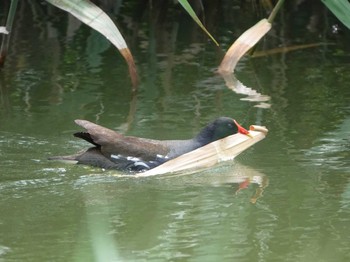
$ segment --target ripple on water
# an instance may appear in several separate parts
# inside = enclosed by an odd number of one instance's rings
[[[346,120],[338,129],[328,133],[325,137],[320,139],[318,145],[304,151],[304,155],[306,158],[307,163],[316,166],[322,166],[322,168],[327,168],[333,170],[349,172],[350,168],[350,142],[349,129],[344,126],[350,126],[350,119],[348,125]]]

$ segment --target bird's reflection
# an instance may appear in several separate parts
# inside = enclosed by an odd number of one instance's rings
[[[237,186],[234,194],[237,195],[242,191],[254,185],[256,188],[255,193],[251,196],[250,201],[251,203],[255,204],[258,199],[262,197],[264,191],[269,184],[268,176],[253,168],[243,165],[236,161],[229,163],[228,162],[222,163],[212,168],[204,170],[195,170],[184,172],[164,174],[162,175],[156,176],[156,179],[165,180],[174,185],[181,183],[197,185],[203,184],[216,186],[229,185]]]

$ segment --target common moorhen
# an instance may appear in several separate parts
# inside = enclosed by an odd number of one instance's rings
[[[249,132],[238,124],[234,119],[227,117],[220,117],[210,123],[199,132],[194,138],[186,140],[156,140],[123,135],[114,131],[85,120],[75,120],[75,123],[84,128],[87,132],[78,132],[74,134],[75,137],[82,138],[95,146],[74,155],[49,157],[50,160],[64,160],[73,161],[79,164],[94,166],[109,169],[138,172],[151,169],[169,160],[227,136],[237,133],[238,132],[249,136]]]

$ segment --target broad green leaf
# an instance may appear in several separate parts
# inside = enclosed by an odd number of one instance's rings
[[[194,11],[190,5],[187,0],[178,0],[178,1],[182,6],[185,10],[192,18],[202,29],[212,40],[218,47],[219,45],[218,43],[214,38],[207,30],[199,19]]]
[[[322,1],[327,7],[343,24],[350,29],[350,4],[348,0],[322,0]]]
[[[133,83],[134,91],[136,90],[137,85],[138,81],[136,71],[136,67],[132,56],[123,37],[118,29],[111,19],[98,7],[91,2],[87,0],[48,0],[46,1],[67,12],[68,12],[87,25],[99,32],[107,38],[112,44],[118,48],[121,53],[128,64],[130,76]]]

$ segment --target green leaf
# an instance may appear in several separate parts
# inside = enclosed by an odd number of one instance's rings
[[[192,18],[202,29],[212,40],[218,47],[219,45],[218,43],[214,38],[207,30],[199,19],[194,11],[190,5],[187,0],[178,0],[178,1],[182,6],[185,10]]]
[[[343,24],[350,29],[350,4],[348,0],[322,0],[322,1],[327,7]]]
[[[136,67],[132,56],[123,37],[118,29],[111,19],[98,7],[91,2],[87,0],[46,0],[46,1],[67,12],[68,12],[87,25],[99,32],[107,38],[113,45],[117,47],[124,58],[128,64],[130,76],[135,90],[138,82],[136,71]]]

